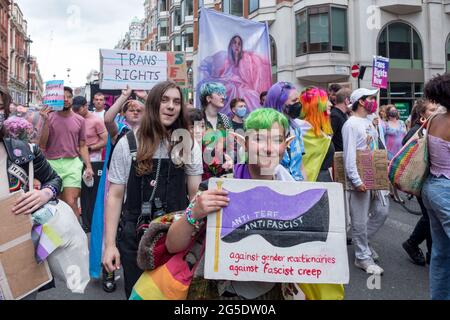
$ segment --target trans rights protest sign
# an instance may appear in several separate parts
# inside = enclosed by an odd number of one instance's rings
[[[54,80],[46,82],[46,87],[43,102],[44,105],[48,106],[54,110],[59,111],[63,110],[64,106],[64,81],[62,80]]]
[[[162,52],[138,51],[118,50],[100,49],[101,73],[100,89],[125,89],[128,84],[132,90],[149,90],[159,82],[167,80],[167,52]]]
[[[253,21],[230,15],[223,14],[211,9],[201,8],[199,24],[198,75],[196,85],[196,107],[200,106],[200,89],[203,84],[209,82],[219,82],[225,85],[227,98],[225,108],[221,112],[228,113],[231,100],[238,97],[244,99],[250,111],[260,107],[260,93],[269,89],[272,83],[272,75],[270,59],[269,33],[267,24]]]
[[[205,278],[219,280],[250,281],[285,283],[313,283],[346,284],[349,280],[349,271],[346,240],[344,198],[342,185],[334,183],[309,183],[224,179],[211,179],[209,185],[210,190],[218,187],[229,192],[230,203],[228,207],[215,214],[208,216],[205,267]]]
[[[187,67],[185,55],[183,52],[167,52],[168,62],[168,79],[174,82],[182,88],[188,87],[187,71]]]
[[[384,57],[378,56],[374,56],[373,61],[372,87],[379,88],[387,89],[388,85],[389,59]]]

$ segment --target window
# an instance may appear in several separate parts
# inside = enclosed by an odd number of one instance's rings
[[[447,63],[447,72],[450,72],[450,34],[447,41],[446,51]]]
[[[422,97],[424,84],[422,83],[400,82],[390,82],[388,89],[381,90],[381,104],[394,104],[400,113],[400,117],[404,122],[410,114],[415,101],[416,100]]]
[[[158,25],[158,38],[163,37],[169,36],[168,35],[168,25],[167,20],[161,20]]]
[[[172,39],[172,51],[182,51],[181,37],[179,34]]]
[[[185,42],[185,48],[190,48],[194,46],[194,40],[193,42],[194,36],[193,31],[193,27],[188,27],[187,29],[186,27]]]
[[[167,4],[167,0],[159,0],[158,3],[158,12],[167,11],[168,11]]]
[[[181,25],[182,24],[181,13],[181,8],[177,7],[172,13],[171,15],[172,25],[172,32],[174,31],[175,27],[177,27]]]
[[[345,52],[348,50],[347,25],[347,10],[343,8],[326,5],[313,7],[308,8],[296,14],[296,48],[297,56],[309,53],[334,52]]]
[[[275,83],[278,81],[277,78],[277,50],[275,41],[272,36],[268,36],[270,37],[270,46],[271,58],[272,76],[272,82]]]
[[[347,51],[347,17],[346,10],[342,8],[332,7],[331,15],[332,17],[332,25],[331,29],[332,33],[332,51]]]
[[[248,14],[250,14],[254,12],[259,9],[259,0],[249,0],[249,7]]]
[[[378,49],[379,55],[390,58],[390,68],[399,69],[408,69],[421,70],[423,67],[423,51],[420,38],[416,31],[409,25],[401,22],[395,22],[385,27],[381,33],[378,42]]]
[[[223,0],[222,3],[222,11],[225,13],[237,16],[243,16],[243,1],[241,0]]]
[[[184,0],[184,3],[182,5],[184,8],[184,16],[192,16],[193,14],[193,0]]]

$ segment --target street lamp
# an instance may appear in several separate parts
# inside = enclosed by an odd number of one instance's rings
[[[29,108],[31,95],[31,81],[30,77],[31,69],[31,64],[30,47],[33,42],[29,36],[25,41],[26,42],[27,50],[27,108]]]

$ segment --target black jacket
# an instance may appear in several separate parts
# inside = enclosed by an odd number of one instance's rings
[[[58,196],[62,187],[62,180],[52,168],[39,148],[35,145],[30,146],[30,145],[20,140],[6,138],[2,138],[0,142],[3,142],[8,156],[7,165],[9,184],[10,191],[12,192],[20,190],[28,191],[28,178],[29,162],[33,160],[34,172],[34,177],[41,182],[42,187],[51,186],[56,190]]]

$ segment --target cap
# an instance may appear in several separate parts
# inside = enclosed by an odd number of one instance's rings
[[[353,105],[363,97],[373,96],[377,95],[378,91],[378,89],[370,90],[371,89],[361,88],[354,91],[351,96],[350,99],[351,104]]]
[[[78,109],[83,106],[87,105],[87,99],[81,96],[78,96],[73,98],[72,108],[77,109]]]

